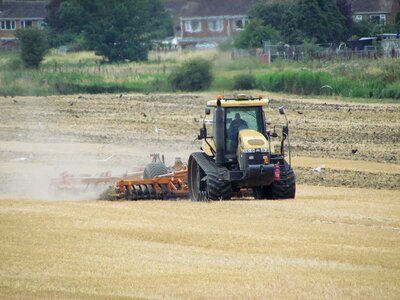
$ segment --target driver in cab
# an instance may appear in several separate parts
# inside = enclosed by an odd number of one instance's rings
[[[233,140],[235,147],[236,148],[238,141],[238,134],[240,130],[249,128],[248,127],[247,123],[245,120],[241,119],[241,117],[239,113],[235,113],[235,118],[231,123],[228,130],[230,139]]]

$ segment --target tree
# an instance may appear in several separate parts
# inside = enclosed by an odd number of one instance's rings
[[[263,1],[257,2],[249,9],[250,24],[257,20],[257,24],[256,29],[260,28],[259,21],[264,26],[268,26],[269,33],[273,30],[280,35],[280,40],[285,43],[294,44],[302,43],[306,40],[312,40],[318,43],[339,42],[346,39],[349,34],[345,26],[345,18],[333,0],[299,0],[297,1],[267,2]],[[251,41],[251,39],[240,37],[239,40],[244,40]],[[248,35],[249,33],[245,30],[241,35]],[[348,0],[336,0],[347,3]]]
[[[63,0],[50,0],[46,6],[47,14],[46,19],[46,23],[51,25],[53,29],[60,32],[64,29],[64,25],[60,20],[60,8],[62,1]]]
[[[79,35],[79,26],[83,26],[81,15],[82,17],[82,13],[80,10],[79,14],[69,9],[69,7],[64,11],[68,11],[68,15],[62,15],[61,9],[62,5],[70,6],[70,4],[63,0],[50,0],[46,6],[47,14],[46,20],[45,20],[49,27],[49,34],[50,42],[51,46],[56,47],[63,45],[69,44],[73,44],[77,40],[82,39],[82,35]],[[71,26],[71,25],[79,24],[76,26]]]
[[[308,38],[315,39],[318,43],[339,42],[346,38],[345,33],[344,24],[345,18],[340,12],[335,4],[332,0],[299,0],[296,11],[297,13],[297,23],[300,30],[303,31]]]
[[[336,4],[338,9],[340,12],[345,18],[345,26],[348,32],[350,32],[352,28],[353,24],[352,11],[352,7],[351,0],[336,0]]]
[[[351,31],[353,39],[357,39],[363,37],[373,37],[379,34],[388,33],[395,33],[399,32],[400,28],[400,26],[395,24],[380,24],[376,22],[369,20],[362,20],[364,21],[354,23]]]
[[[257,2],[249,11],[249,16],[251,20],[256,19],[261,21],[263,25],[267,26],[268,25],[272,27],[280,36],[275,36],[276,39],[287,42],[292,43],[300,43],[303,34],[298,30],[296,22],[296,4],[288,2],[273,2],[271,3]]]
[[[30,68],[38,68],[49,48],[47,39],[46,35],[44,31],[36,28],[29,28],[25,29],[19,29],[17,32],[17,37],[20,41],[21,53],[21,58],[23,62],[25,67]]]
[[[270,25],[276,28],[281,28],[285,20],[285,14],[289,13],[288,8],[288,4],[279,2],[266,3],[262,2],[256,2],[250,9],[248,13],[250,19],[257,19],[261,21],[265,25]]]
[[[395,24],[397,32],[400,32],[400,12],[398,12],[395,19]]]
[[[279,40],[279,32],[270,25],[263,25],[259,19],[254,19],[249,23],[241,34],[236,38],[234,43],[236,47],[241,48],[258,48],[263,47],[263,42],[268,40],[275,41]]]
[[[84,0],[52,0],[50,8],[53,8],[53,13],[48,17],[50,29],[67,34],[72,34],[76,37],[83,36],[87,42],[87,46],[98,54],[103,56],[110,61],[122,61],[126,60],[135,61],[147,60],[148,51],[151,47],[152,40],[162,38],[171,33],[172,29],[172,22],[170,16],[166,11],[164,6],[162,0],[94,0],[90,1]]]

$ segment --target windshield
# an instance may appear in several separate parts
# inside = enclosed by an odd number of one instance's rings
[[[226,124],[225,132],[226,140],[226,150],[227,154],[235,153],[237,147],[238,139],[238,134],[240,130],[245,129],[250,129],[255,130],[262,133],[262,107],[228,107],[224,109],[226,114],[225,116]]]

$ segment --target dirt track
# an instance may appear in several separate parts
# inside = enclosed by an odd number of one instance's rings
[[[114,95],[29,98],[0,98],[0,296],[7,298],[220,298],[224,296],[230,298],[396,298],[400,293],[398,279],[400,275],[400,204],[400,107],[396,105],[375,105],[343,104],[333,101],[289,100],[271,100],[271,108],[276,112],[269,114],[272,120],[277,118],[276,108],[283,104],[291,121],[294,166],[300,183],[296,201],[243,201],[203,204],[187,202],[94,202],[97,193],[87,194],[65,201],[64,196],[54,197],[48,193],[49,179],[66,170],[75,173],[97,174],[110,170],[116,175],[148,161],[150,152],[163,152],[170,163],[177,155],[184,159],[200,145],[194,140],[208,95]],[[322,165],[326,166],[323,173],[315,173],[311,169]],[[158,135],[155,127],[162,129]]]

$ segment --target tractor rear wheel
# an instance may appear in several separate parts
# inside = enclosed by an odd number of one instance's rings
[[[284,164],[280,166],[280,181],[273,182],[270,187],[270,195],[268,195],[268,199],[294,199],[296,192],[296,177],[294,171],[286,161]]]
[[[207,188],[206,175],[204,171],[193,157],[191,156],[189,160],[188,167],[188,180],[189,196],[192,201],[207,201],[208,199],[207,192]]]
[[[263,186],[259,187],[256,187],[252,188],[253,195],[256,200],[269,199],[270,190],[270,186]]]
[[[295,174],[293,170],[285,160],[285,163],[280,166],[280,181],[274,181],[270,186],[266,186],[253,188],[253,194],[256,200],[257,199],[294,199],[296,192],[296,178]]]
[[[231,182],[227,181],[220,181],[218,180],[218,176],[214,174],[208,174],[207,179],[207,186],[208,196],[210,200],[227,200],[231,199],[232,191],[232,189]]]

